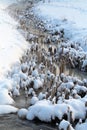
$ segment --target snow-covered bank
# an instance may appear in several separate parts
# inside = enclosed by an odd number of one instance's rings
[[[34,12],[44,23],[46,29],[52,31],[58,30],[62,28],[64,29],[64,38],[67,38],[68,40],[68,42],[64,44],[61,44],[64,46],[66,53],[65,52],[65,56],[67,52],[69,55],[68,60],[70,56],[73,63],[73,65],[70,65],[74,68],[77,67],[81,70],[83,71],[87,71],[86,69],[87,65],[87,23],[87,12],[86,5],[87,7],[87,2],[83,0],[74,1],[66,0],[54,0],[56,1],[51,0],[48,3],[48,0],[45,0],[45,2],[40,2],[34,10]],[[76,60],[76,63],[73,62]]]
[[[15,64],[19,64],[20,63],[20,59],[24,53],[25,50],[27,49],[28,45],[24,38],[17,30],[17,25],[18,23],[16,22],[10,17],[5,9],[11,4],[17,2],[16,0],[1,0],[0,3],[0,105],[3,104],[5,104],[2,106],[0,106],[0,114],[9,113],[13,111],[13,112],[17,112],[17,109],[13,107],[9,106],[5,106],[6,103],[7,104],[14,104],[14,100],[12,98],[9,93],[10,93],[10,90],[11,92],[13,88],[15,83],[14,82],[10,77],[9,79],[10,74],[7,73],[12,69],[12,68]],[[7,78],[6,76],[7,74],[8,76]]]
[[[53,1],[55,0],[50,0],[50,2],[47,1],[49,0],[45,0],[45,3],[40,2],[37,6],[35,10],[35,13],[41,18],[39,19],[45,20],[43,21],[47,23],[45,24],[49,24],[45,26],[49,28],[47,29],[52,29],[52,28],[56,29],[61,28],[61,27],[65,29],[67,37],[68,35],[70,39],[75,40],[79,40],[79,42],[82,38],[86,38],[83,40],[86,40],[87,26],[87,11],[86,7],[87,3],[85,0],[81,1],[81,0],[76,1],[64,0],[59,0],[59,1],[57,0]],[[86,49],[85,47],[83,47],[85,51]]]
[[[18,61],[19,61],[19,59],[23,53],[26,48],[27,48],[27,44],[25,40],[17,30],[16,28],[17,24],[6,12],[7,11],[0,10],[0,75],[1,73],[0,79],[1,77],[1,76],[7,72],[9,69],[10,71],[11,66]]]
[[[8,105],[0,105],[0,115],[6,114],[15,113],[19,110],[18,109],[12,106]]]

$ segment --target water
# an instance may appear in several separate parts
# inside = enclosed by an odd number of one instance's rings
[[[57,130],[57,128],[53,128],[53,126],[47,124],[47,125],[43,123],[39,123],[39,124],[34,122],[22,120],[18,119],[16,115],[11,114],[11,115],[0,116],[0,130]]]

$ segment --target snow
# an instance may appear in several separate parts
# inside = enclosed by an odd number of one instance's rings
[[[84,100],[80,99],[68,99],[70,100],[65,100],[65,102],[61,104],[57,104],[53,105],[49,100],[46,100],[36,101],[34,105],[28,108],[28,112],[27,117],[28,120],[32,120],[36,118],[34,117],[36,117],[42,121],[49,122],[51,122],[52,119],[55,119],[56,116],[59,120],[62,120],[64,114],[67,114],[68,116],[68,109],[69,107],[71,112],[72,110],[73,116],[74,119],[72,120],[79,119],[84,119],[86,114],[86,110]],[[86,99],[85,103],[87,100],[87,98],[84,99]]]
[[[72,89],[74,86],[73,82],[70,82],[66,83],[62,83],[60,86],[60,88],[65,88]]]
[[[81,99],[70,99],[65,101],[69,106],[70,104],[70,110],[73,112],[75,119],[81,119],[79,118],[84,119],[85,118],[86,110],[85,106],[84,101],[81,101]],[[87,100],[87,99],[86,98],[86,100]]]
[[[65,103],[61,103],[63,104],[55,104],[54,109],[54,116],[59,118],[61,120],[63,116],[63,115],[67,113],[68,107]]]
[[[60,28],[64,28],[65,33],[65,37],[67,37],[72,40],[75,41],[79,41],[77,42],[81,43],[81,47],[82,47],[84,51],[87,51],[87,1],[83,0],[77,0],[79,1],[72,0],[74,1],[66,0],[50,0],[50,2],[49,2],[46,0],[45,1],[45,3],[39,2],[39,3],[34,10],[34,12],[40,19],[44,21],[45,24],[47,29],[50,30],[59,30]]]
[[[59,129],[63,129],[64,127],[64,130],[66,130],[68,126],[70,123],[68,121],[62,120],[59,126]]]
[[[0,73],[1,75],[5,74],[9,69],[10,71],[11,66],[18,61],[19,61],[19,59],[22,55],[24,52],[24,51],[27,47],[27,43],[22,35],[18,32],[16,28],[17,24],[18,23],[14,21],[8,14],[4,9],[3,11],[0,7]],[[2,2],[0,2],[0,3],[4,3]]]
[[[30,104],[33,105],[38,101],[38,98],[35,96],[34,95],[31,99]]]
[[[31,95],[34,90],[33,88],[29,88],[28,94]]]
[[[43,86],[43,82],[41,81],[39,77],[38,78],[34,80],[34,89],[38,89],[42,87]]]
[[[0,90],[6,88],[4,89],[11,90],[12,90],[13,82],[9,79],[3,79],[5,80],[1,80],[0,83]]]
[[[59,129],[62,130],[60,129],[67,130],[68,126],[69,128],[69,130],[74,130],[68,121],[64,120],[62,120],[59,125]]]
[[[55,117],[59,117],[57,118],[62,119],[63,114],[66,112],[67,108],[67,106],[62,104],[60,105],[52,105],[51,102],[44,100],[36,102],[36,104],[30,107],[29,106],[27,117],[28,120],[32,120],[36,117],[42,121],[49,122],[53,119],[55,119]]]
[[[87,130],[87,122],[81,124],[77,124],[75,130]]]
[[[3,114],[15,113],[19,110],[18,109],[12,106],[8,105],[0,105],[0,115]]]
[[[18,113],[18,117],[22,119],[25,119],[28,112],[28,110],[24,108],[23,108],[19,110]]]
[[[14,101],[10,96],[9,94],[8,96],[8,90],[6,89],[0,89],[0,105],[11,104],[15,103],[14,102]]]
[[[53,113],[53,105],[52,107],[49,101],[44,101],[46,100],[42,101],[38,101],[35,105],[30,107],[28,110],[29,110],[27,115],[27,119],[30,120],[32,120],[36,117],[42,121],[46,121],[47,122],[51,121],[51,120]]]
[[[36,69],[32,71],[32,76],[33,76],[37,77],[38,75],[38,73],[37,69]]]
[[[43,94],[41,91],[38,96],[38,99],[41,100],[45,98],[46,98],[46,94]]]
[[[9,6],[9,5],[17,2],[17,0],[0,0],[0,8],[4,9]]]
[[[87,92],[87,88],[84,86],[76,85],[75,87],[75,91],[76,89],[79,94],[80,91]]]
[[[27,42],[26,42],[24,37],[18,32],[17,27],[18,23],[11,18],[8,13],[6,9],[10,4],[15,3],[18,1],[16,0],[0,0],[0,114],[4,114],[17,112],[18,109],[12,106],[10,106],[14,104],[14,101],[11,96],[11,92],[12,90],[14,95],[18,95],[20,94],[18,89],[20,88],[18,86],[19,84],[21,76],[24,79],[26,79],[26,76],[22,74],[22,72],[18,74],[16,73],[20,72],[20,66],[19,68],[20,63],[20,59],[24,53],[28,46]],[[13,69],[14,72],[12,73],[14,74],[12,78],[11,80],[11,78],[10,71]],[[16,77],[18,76],[19,78]]]

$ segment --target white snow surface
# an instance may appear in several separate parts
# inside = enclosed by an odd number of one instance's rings
[[[0,8],[4,9],[9,6],[9,5],[17,2],[17,0],[0,0]]]
[[[15,113],[19,110],[18,109],[12,106],[8,105],[0,105],[0,115],[3,114]]]
[[[54,104],[56,105],[52,104],[49,100],[44,100],[38,101],[32,106],[28,108],[28,112],[27,117],[28,120],[32,120],[36,117],[42,121],[49,122],[53,119],[55,119],[55,117],[59,117],[57,118],[61,120],[63,116],[63,115],[67,113],[68,115],[68,107],[70,108],[70,112],[71,110],[74,116],[74,119],[84,119],[85,117],[86,112],[85,103],[87,100],[87,98],[84,99],[77,99],[79,100],[75,99],[65,100],[65,102],[61,104]]]
[[[0,105],[11,104],[15,103],[14,102],[14,101],[10,96],[9,94],[8,96],[8,90],[6,89],[0,89]]]
[[[31,103],[30,101],[31,105],[34,105],[38,100],[39,99],[35,96],[34,95],[31,99]]]
[[[38,89],[43,87],[43,83],[39,77],[35,79],[34,82],[34,89]]]
[[[22,119],[25,119],[28,112],[28,110],[24,108],[23,108],[19,110],[18,113],[18,117]]]
[[[68,125],[69,126],[70,130],[74,130],[68,121],[64,120],[62,120],[59,125],[59,129],[61,130],[62,129],[67,130]]]
[[[29,110],[27,115],[27,119],[30,120],[32,120],[36,117],[42,121],[48,122],[52,121],[50,120],[55,118],[54,117],[56,110],[55,112],[56,108],[56,106],[54,110],[54,105],[51,104],[51,102],[44,100],[41,101],[39,101],[34,105],[30,107],[29,107],[28,111]],[[61,112],[60,115],[61,116],[63,112]],[[59,111],[61,111],[60,108]],[[66,107],[65,110],[66,112]],[[58,109],[57,110],[58,112]]]
[[[11,90],[12,90],[16,83],[16,82],[18,83],[20,79],[19,80],[16,76],[12,79],[8,77],[10,73],[10,71],[14,65],[19,64],[19,60],[23,54],[26,49],[28,44],[27,43],[22,35],[17,31],[17,27],[18,23],[11,18],[8,13],[6,9],[10,4],[17,2],[17,0],[0,0],[0,114],[5,114],[13,112],[17,112],[18,109],[10,105],[14,104],[14,100],[12,98],[9,94]],[[13,70],[17,70],[17,68]],[[14,82],[15,80],[15,84]],[[16,72],[15,73],[16,75]]]
[[[27,43],[22,35],[18,32],[16,28],[17,24],[17,22],[16,22],[8,15],[7,11],[6,11],[1,8],[0,9],[0,79],[1,77],[1,76],[7,72],[9,69],[10,71],[11,66],[18,61],[19,61],[19,59],[23,53],[27,46]],[[4,4],[3,4],[5,1],[1,0],[0,3],[0,5],[2,5],[2,3],[4,8]],[[8,0],[6,2],[5,5],[6,3],[10,3],[10,1],[11,1],[12,4],[12,1],[10,0],[9,2],[7,2]]]
[[[87,130],[87,122],[81,124],[77,124],[75,130]]]
[[[75,0],[77,1],[73,0],[72,1],[70,0],[50,0],[50,4],[48,1],[49,0],[45,0],[45,3],[40,2],[34,10],[34,11],[39,18],[44,21],[45,24],[46,22],[46,28],[48,28],[50,30],[54,28],[56,30],[60,28],[64,28],[65,29],[66,37],[67,37],[73,40],[73,41],[77,41],[82,43],[81,46],[85,52],[86,50],[87,52],[87,1],[85,0]]]

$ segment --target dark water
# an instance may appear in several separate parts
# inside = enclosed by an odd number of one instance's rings
[[[54,124],[48,124],[40,122],[33,121],[21,120],[18,118],[16,114],[10,114],[8,115],[4,115],[0,116],[0,130],[57,130],[57,126],[56,128]]]

